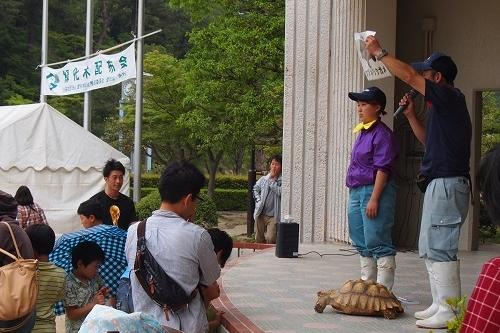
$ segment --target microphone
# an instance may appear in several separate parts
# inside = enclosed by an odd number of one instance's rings
[[[393,116],[394,118],[396,117],[407,108],[408,104],[404,104],[406,105],[400,105],[396,111],[395,111]],[[418,92],[414,89],[412,89],[408,92],[409,96],[409,97],[414,98],[417,94]]]

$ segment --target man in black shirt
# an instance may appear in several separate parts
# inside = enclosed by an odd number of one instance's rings
[[[457,258],[460,228],[467,216],[470,196],[469,171],[470,148],[472,133],[472,126],[464,95],[453,85],[457,72],[457,68],[451,57],[441,53],[434,53],[425,61],[409,65],[391,56],[380,45],[375,37],[369,36],[365,41],[367,51],[378,61],[382,61],[391,73],[408,84],[414,89],[423,95],[426,103],[427,120],[424,126],[416,116],[413,100],[408,93],[401,101],[399,105],[408,105],[405,114],[416,137],[426,148],[422,163],[421,172],[428,182],[425,192],[419,240],[419,254],[425,261],[429,277],[433,302],[429,308],[415,313],[416,325],[420,327],[436,329],[448,327],[446,322],[456,316],[446,302],[448,298],[460,296],[459,260]]]
[[[137,219],[134,202],[127,196],[121,193],[120,192],[123,182],[123,178],[125,173],[125,169],[122,163],[113,159],[109,159],[106,163],[103,170],[103,174],[105,182],[105,189],[89,199],[98,201],[104,210],[103,223],[110,225],[114,224],[124,230],[128,229],[130,223],[137,221]]]

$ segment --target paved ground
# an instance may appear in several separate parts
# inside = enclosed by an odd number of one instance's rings
[[[416,328],[413,313],[427,307],[431,301],[427,275],[424,262],[413,252],[397,253],[397,270],[394,291],[396,295],[420,303],[415,305],[404,304],[405,314],[394,320],[387,320],[382,318],[351,316],[335,313],[328,307],[323,314],[316,313],[313,308],[316,300],[316,292],[325,289],[332,289],[341,285],[345,280],[359,277],[359,260],[357,256],[320,256],[313,253],[301,258],[293,259],[276,258],[273,250],[264,250],[252,255],[247,255],[233,260],[231,267],[225,269],[221,279],[223,288],[222,307],[230,308],[234,306],[237,310],[234,319],[243,314],[242,326],[247,327],[246,332],[292,333],[311,332],[357,332],[362,333],[392,332],[396,333],[411,332],[427,332],[428,330]],[[460,253],[461,263],[462,293],[469,295],[474,285],[481,267],[486,260],[500,254],[500,245],[482,246],[481,251]],[[300,245],[299,252],[316,251],[323,254],[347,254],[340,249],[350,249],[347,245],[333,243]],[[445,330],[435,330],[435,332],[445,332]]]

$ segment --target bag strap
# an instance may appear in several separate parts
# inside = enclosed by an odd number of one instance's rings
[[[184,305],[182,305],[177,308],[170,308],[164,304],[161,303],[155,296],[148,283],[140,272],[143,261],[143,255],[146,248],[146,241],[145,236],[146,224],[147,218],[138,223],[137,234],[137,238],[136,255],[134,263],[134,270],[136,274],[138,280],[143,289],[146,293],[156,304],[162,308],[166,316],[167,320],[169,320],[168,313],[169,310],[176,311],[184,307]],[[197,293],[197,289],[194,289],[190,295],[189,294],[188,303],[189,303],[196,297]]]
[[[168,308],[164,305],[160,303],[153,293],[144,277],[144,276],[141,272],[141,268],[143,261],[143,255],[146,248],[145,231],[147,218],[139,222],[137,230],[137,242],[136,255],[134,263],[134,270],[136,274],[137,279],[145,292],[156,304],[162,308],[168,321],[169,320],[168,313]]]
[[[18,257],[14,259],[16,260],[19,259],[23,259],[23,257],[22,257],[18,247],[17,242],[11,227],[9,223],[2,221],[7,227],[8,228],[16,250]],[[11,257],[13,257],[12,254]]]
[[[15,333],[16,332],[28,322],[31,318],[33,314],[31,311],[30,313],[28,313],[24,319],[17,324],[11,327],[0,327],[0,333],[4,333],[11,332]]]
[[[160,305],[154,297],[151,291],[147,282],[144,278],[143,274],[140,273],[143,260],[142,257],[146,247],[145,241],[145,237],[146,219],[139,222],[137,230],[137,238],[136,255],[134,263],[134,269],[137,278],[143,289],[148,295],[151,298],[159,305]]]

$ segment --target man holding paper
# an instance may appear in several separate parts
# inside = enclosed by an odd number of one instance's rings
[[[404,112],[416,137],[426,148],[420,172],[424,180],[423,190],[425,193],[419,240],[419,254],[425,261],[429,277],[433,301],[430,307],[415,314],[417,326],[427,328],[446,328],[446,322],[454,317],[454,313],[445,301],[449,298],[460,296],[459,260],[457,258],[460,229],[468,213],[470,184],[469,169],[470,149],[472,130],[471,122],[464,95],[454,85],[454,80],[457,74],[457,68],[451,57],[441,53],[434,53],[424,61],[409,65],[388,54],[373,35],[365,39],[365,48],[371,56],[385,65],[390,72],[424,96],[426,104],[427,119],[425,127],[416,116],[413,100],[408,94],[401,100],[400,105],[408,105]]]

